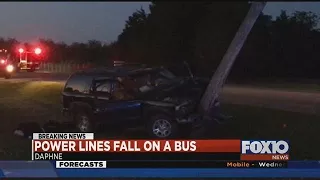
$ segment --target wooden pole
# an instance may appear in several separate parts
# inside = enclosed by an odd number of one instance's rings
[[[203,96],[200,103],[200,111],[203,113],[209,112],[213,106],[216,99],[218,98],[224,84],[235,60],[240,51],[257,19],[266,5],[266,2],[252,2],[249,10],[244,20],[238,30],[228,49],[216,71],[213,76]]]

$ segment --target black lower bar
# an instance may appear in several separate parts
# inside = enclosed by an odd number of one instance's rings
[[[239,153],[63,153],[63,160],[238,160],[241,158],[240,157]]]
[[[256,162],[234,161],[107,161],[107,168],[287,168],[287,162]],[[267,166],[266,163],[270,163]],[[265,164],[260,164],[263,163]]]

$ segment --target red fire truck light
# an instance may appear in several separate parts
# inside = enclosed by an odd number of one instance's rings
[[[42,50],[40,48],[36,48],[34,51],[36,55],[37,53],[37,55],[41,54]]]
[[[19,53],[23,53],[24,51],[24,49],[20,48],[19,51]]]

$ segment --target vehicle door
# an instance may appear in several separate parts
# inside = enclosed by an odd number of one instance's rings
[[[92,81],[93,78],[91,76],[79,75],[72,75],[68,80],[65,85],[64,89],[62,93],[63,101],[63,107],[65,108],[69,108],[70,104],[73,103],[84,103],[89,104],[92,108],[94,105],[94,97],[90,92]]]
[[[92,94],[94,94],[94,99],[95,109],[97,120],[103,123],[108,124],[113,124],[114,122],[113,118],[114,119],[116,118],[113,109],[113,103],[111,100],[112,79],[94,79],[92,84]]]
[[[124,123],[123,125],[129,126],[133,126],[139,123],[142,117],[142,104],[140,100],[136,99],[133,93],[124,87],[124,85],[118,81],[114,81],[112,84],[111,101],[113,104],[112,109],[113,107],[113,111],[117,118],[117,121]]]

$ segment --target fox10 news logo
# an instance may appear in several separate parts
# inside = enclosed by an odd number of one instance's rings
[[[241,141],[241,160],[263,160],[268,161],[266,160],[274,161],[278,161],[289,160],[289,144],[288,142],[283,140],[273,141],[265,141],[252,140],[248,141]]]

